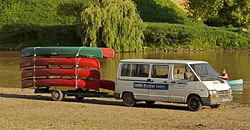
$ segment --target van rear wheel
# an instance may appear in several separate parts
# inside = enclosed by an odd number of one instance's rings
[[[191,96],[190,98],[189,96],[188,102],[188,106],[189,110],[194,111],[198,111],[202,108],[202,104],[200,98],[196,96]]]
[[[122,97],[123,101],[124,104],[129,107],[133,107],[136,103],[136,101],[132,93],[124,93]]]

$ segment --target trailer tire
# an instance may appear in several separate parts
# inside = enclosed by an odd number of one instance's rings
[[[195,96],[192,96],[188,98],[188,103],[187,101],[189,110],[194,111],[199,111],[202,107],[202,103],[199,97]]]
[[[133,107],[136,103],[136,101],[133,94],[129,92],[125,92],[127,93],[124,93],[122,97],[123,101],[124,104],[129,107]]]
[[[54,90],[51,94],[52,99],[55,101],[61,101],[64,97],[64,95],[61,90],[55,89],[57,90]]]

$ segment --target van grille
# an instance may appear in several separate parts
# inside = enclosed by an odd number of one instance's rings
[[[218,96],[220,97],[229,96],[230,95],[230,91],[228,90],[225,90],[221,91],[217,91]]]

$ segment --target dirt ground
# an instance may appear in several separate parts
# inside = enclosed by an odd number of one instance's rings
[[[33,93],[33,90],[29,89],[25,89],[22,91],[18,88],[0,88],[0,129],[250,129],[250,108],[248,105],[233,103],[227,104],[217,109],[211,109],[210,107],[206,107],[198,112],[194,112],[188,111],[186,105],[156,102],[156,105],[147,106],[143,102],[132,108],[124,106],[120,100],[116,100],[112,98],[87,98],[83,101],[77,103],[73,98],[69,97],[63,101],[51,101],[50,95],[38,95]]]

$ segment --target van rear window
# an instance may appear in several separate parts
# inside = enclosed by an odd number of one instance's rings
[[[121,76],[132,77],[148,77],[149,73],[149,65],[145,64],[122,64],[121,71]]]
[[[131,65],[129,64],[122,64],[121,75],[122,76],[130,76],[130,71]]]
[[[148,77],[149,73],[149,65],[141,64],[133,64],[132,66],[132,70],[131,77]]]
[[[168,78],[169,68],[169,66],[167,65],[153,65],[152,70],[151,77],[154,78]]]

